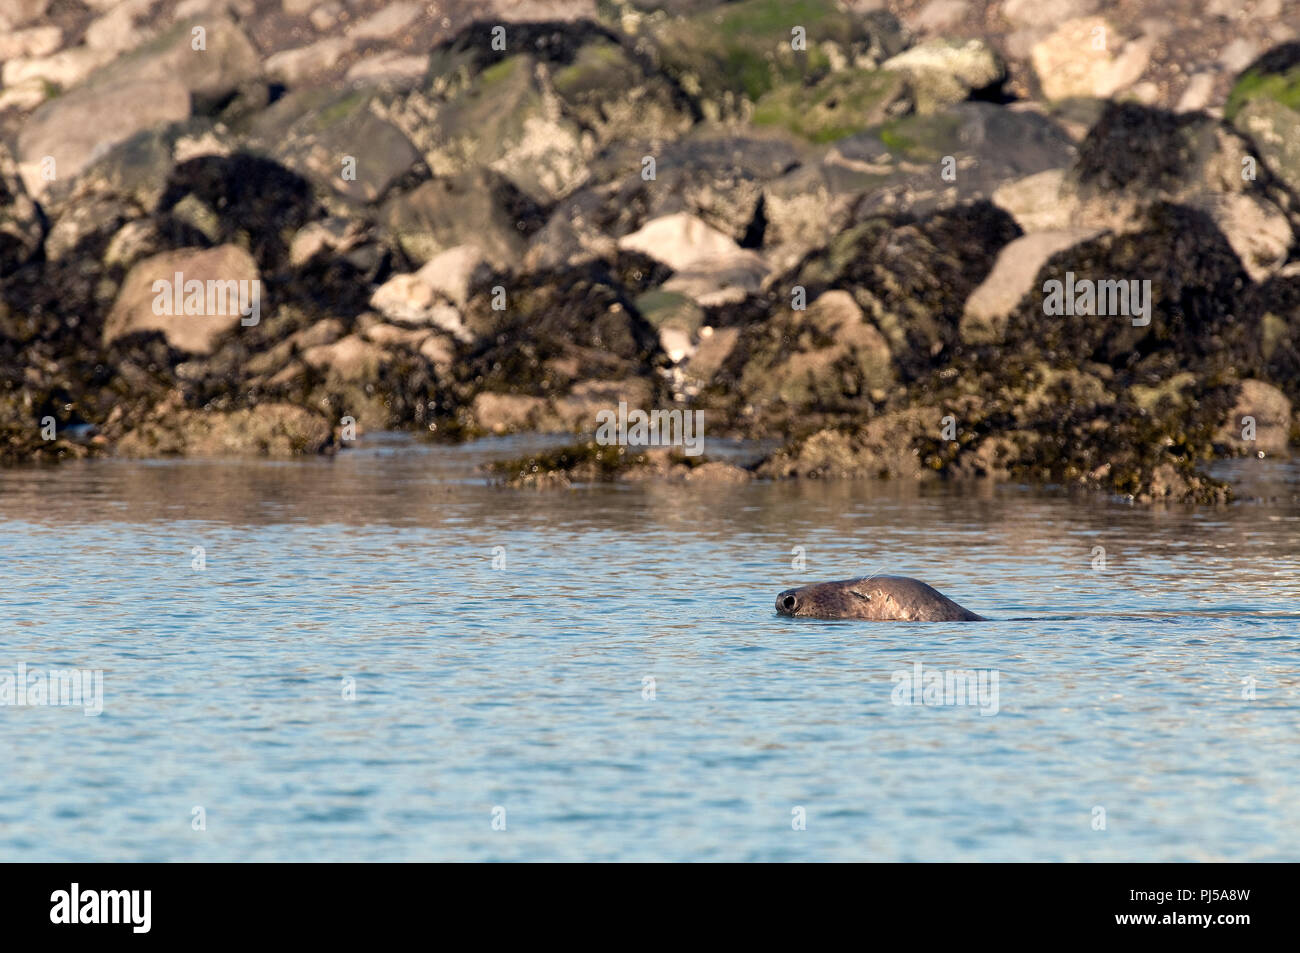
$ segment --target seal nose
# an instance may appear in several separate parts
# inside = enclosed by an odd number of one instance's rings
[[[776,606],[778,613],[782,614],[793,615],[798,605],[798,601],[793,590],[788,590],[783,592],[777,597]]]

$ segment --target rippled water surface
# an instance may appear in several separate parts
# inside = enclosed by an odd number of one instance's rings
[[[1009,486],[913,488],[887,484],[617,485],[529,493],[488,486],[475,468],[485,459],[521,451],[508,440],[444,449],[382,442],[334,458],[299,462],[95,461],[0,472],[0,670],[102,669],[103,714],[51,706],[0,706],[0,859],[89,860],[1103,860],[1300,859],[1300,467],[1249,460],[1229,469],[1267,500],[1214,509],[1149,508]],[[985,624],[893,624],[783,619],[772,612],[779,589],[875,571],[918,576],[993,621]],[[893,673],[923,669],[997,671],[997,714],[969,705],[895,705]]]

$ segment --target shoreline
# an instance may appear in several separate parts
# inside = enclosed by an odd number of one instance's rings
[[[267,19],[265,0],[164,5],[155,27],[104,46],[111,24],[58,17],[60,52],[40,53],[54,36],[26,23],[4,69],[6,92],[63,63],[62,79],[0,104],[0,464],[107,452],[134,457],[333,453],[356,431],[403,430],[456,441],[492,433],[585,431],[622,405],[644,414],[703,414],[710,434],[772,439],[783,446],[754,471],[774,478],[976,478],[1070,485],[1137,499],[1220,503],[1230,491],[1204,471],[1215,459],[1300,446],[1300,41],[1282,27],[1234,45],[1220,15],[1172,2],[1163,28],[1112,10],[1048,25],[1016,5],[972,4],[970,21],[911,3],[801,5],[797,25],[777,0],[694,7],[610,1],[490,20],[439,20],[406,3],[334,18],[294,3]],[[1168,72],[1170,35],[1200,35],[1203,82],[1182,90]],[[350,72],[373,43],[400,57],[400,68]],[[349,75],[312,71],[312,58],[337,39]],[[86,136],[86,116],[119,114],[123,125]],[[319,38],[299,51],[285,48],[291,23]],[[686,463],[644,468],[643,477],[687,478]],[[748,478],[715,466],[714,478]]]

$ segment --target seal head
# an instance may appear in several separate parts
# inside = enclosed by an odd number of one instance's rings
[[[785,616],[827,619],[855,619],[875,621],[985,621],[982,617],[966,609],[925,583],[912,578],[896,576],[874,576],[863,578],[821,583],[786,590],[777,595],[776,612]]]

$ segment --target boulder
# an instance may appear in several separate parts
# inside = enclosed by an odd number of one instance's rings
[[[689,101],[665,76],[648,69],[620,44],[604,39],[595,39],[583,45],[576,53],[572,62],[556,66],[549,81],[566,114],[576,118],[583,128],[592,130],[601,144],[643,140],[649,142],[670,140],[691,128],[694,118]]]
[[[977,39],[936,39],[911,48],[885,61],[883,69],[905,73],[910,78],[913,96],[918,112],[924,114],[933,112],[946,105],[962,101],[972,93],[996,86],[1005,78],[1005,67],[995,52],[985,43]]]
[[[1145,71],[1155,44],[1154,40],[1146,35],[1124,43],[1121,34],[1101,16],[1070,19],[1032,48],[1031,60],[1040,85],[1047,100],[1058,100],[1073,97],[1108,98],[1137,82]]]
[[[435,256],[417,273],[428,286],[459,307],[464,307],[470,296],[490,275],[490,266],[477,245],[470,244],[454,247]]]
[[[499,174],[480,168],[457,176],[425,182],[410,192],[396,195],[382,206],[380,218],[406,254],[416,262],[425,263],[444,251],[469,244],[475,244],[494,267],[501,270],[515,269],[523,255],[527,239],[541,226],[543,218],[540,208]]]
[[[815,85],[789,84],[777,87],[759,99],[754,109],[753,122],[760,126],[779,126],[813,142],[831,142],[881,123],[890,117],[908,111],[912,104],[906,80],[898,71],[884,70],[848,70],[831,74]]]
[[[734,240],[692,214],[682,212],[656,218],[634,232],[621,238],[617,244],[621,248],[640,252],[663,263],[675,271],[684,270],[699,262],[710,260],[724,259],[741,254],[742,250]]]
[[[539,64],[530,56],[516,54],[484,70],[472,83],[436,110],[420,142],[431,170],[438,176],[453,176],[481,166],[498,171],[537,203],[550,203],[572,192],[587,177],[587,161],[593,149],[578,124],[553,107],[551,90],[538,78]]]
[[[850,293],[842,290],[827,291],[802,311],[781,311],[760,328],[744,329],[740,347],[749,356],[739,374],[738,395],[741,400],[757,407],[776,404],[795,416],[813,410],[844,410],[868,405],[872,391],[882,395],[896,380],[889,346],[881,332],[868,321]]]
[[[267,58],[265,68],[267,75],[292,86],[306,83],[330,70],[338,59],[351,51],[354,41],[349,37],[331,36],[322,38],[305,46],[278,51]]]
[[[184,120],[190,113],[190,94],[184,85],[173,79],[143,82],[129,81],[88,85],[50,101],[36,110],[27,121],[18,137],[20,169],[28,192],[39,197],[57,181],[70,182],[98,155],[115,145],[159,125]]]
[[[0,0],[0,29],[8,30],[23,26],[34,21],[45,13],[51,0]]]
[[[56,181],[68,182],[96,156],[145,129],[188,117],[194,101],[211,104],[224,98],[259,71],[259,59],[248,38],[226,17],[207,17],[177,24],[157,38],[103,66],[70,91],[44,104],[29,117],[18,136],[18,151],[25,184],[34,197],[43,194],[52,182],[45,175],[47,157],[54,157]],[[199,40],[196,30],[202,30],[203,48],[194,49]],[[6,86],[18,79],[5,75]],[[113,58],[113,50],[101,50],[109,58]]]
[[[230,282],[259,282],[258,268],[247,252],[237,246],[225,245],[210,249],[181,249],[154,256],[136,264],[127,275],[104,325],[103,340],[105,345],[134,332],[160,330],[172,347],[195,354],[211,354],[218,337],[241,325],[238,290],[230,294]],[[202,298],[193,300],[197,313],[164,313],[168,310],[175,311],[172,288],[179,273],[184,284],[182,298],[189,298],[189,282],[202,282]],[[168,290],[154,291],[156,281],[166,282]],[[261,306],[269,310],[266,301],[260,301]]]
[[[422,158],[403,131],[377,113],[374,103],[376,96],[374,89],[338,89],[330,87],[293,95],[277,103],[255,122],[252,131],[272,157],[320,186],[360,203],[373,203],[383,198],[392,186]]]
[[[809,0],[792,9],[784,0],[744,0],[650,21],[646,29],[656,46],[660,63],[697,100],[708,119],[740,114],[770,90],[838,69],[875,67],[904,48],[903,30],[891,15],[881,12],[853,12],[830,0]]]
[[[675,213],[690,213],[746,248],[762,243],[765,224],[763,213],[764,186],[800,162],[805,148],[783,132],[736,134],[702,127],[678,141],[659,146],[640,142],[609,151],[591,165],[591,183],[557,205],[544,228],[533,237],[525,264],[532,269],[579,264],[592,258],[613,259],[618,239],[643,227],[648,221]],[[655,159],[654,179],[643,178],[646,157]]]
[[[1278,388],[1259,380],[1248,379],[1243,381],[1237,401],[1217,434],[1217,439],[1236,452],[1246,454],[1284,453],[1287,449],[1292,422],[1292,404]]]
[[[959,330],[962,341],[969,344],[1000,343],[1003,339],[1007,317],[1033,289],[1035,281],[1044,264],[1056,253],[1096,237],[1100,232],[1094,229],[1071,229],[1057,232],[1045,231],[1028,234],[1014,240],[1000,251],[992,270],[966,301]]]

